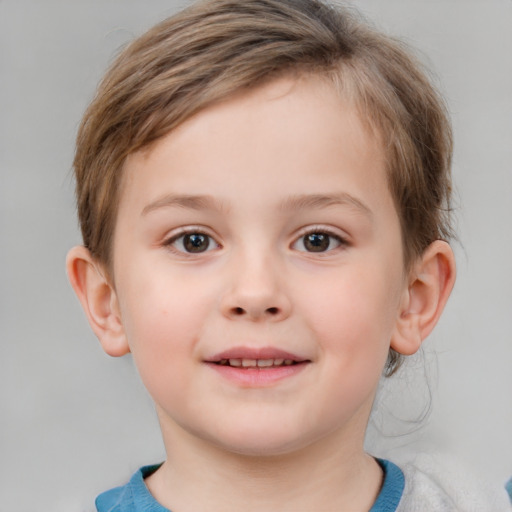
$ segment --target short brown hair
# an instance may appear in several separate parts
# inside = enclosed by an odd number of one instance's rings
[[[84,243],[94,257],[109,267],[123,165],[128,155],[147,146],[166,134],[195,113],[240,91],[254,87],[286,73],[315,73],[326,77],[356,105],[361,116],[379,136],[385,150],[389,185],[401,223],[405,266],[409,265],[435,239],[450,239],[450,171],[452,148],[451,129],[443,102],[421,67],[402,44],[370,27],[351,9],[332,6],[318,0],[205,0],[195,4],[157,25],[133,42],[120,54],[106,74],[80,125],[74,163],[78,212]],[[392,374],[401,362],[398,354],[391,350],[386,373]]]

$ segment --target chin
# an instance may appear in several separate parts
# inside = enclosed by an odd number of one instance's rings
[[[271,457],[282,456],[297,452],[306,447],[314,442],[313,436],[304,435],[284,429],[279,430],[260,428],[245,428],[235,432],[223,433],[214,439],[210,438],[210,442],[212,442],[225,451],[238,455],[250,457]]]

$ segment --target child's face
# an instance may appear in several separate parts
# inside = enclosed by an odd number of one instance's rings
[[[320,78],[311,77],[298,80],[282,79],[199,113],[147,151],[131,155],[126,164],[114,242],[114,272],[119,311],[129,346],[145,384],[156,403],[164,434],[172,439],[200,439],[239,453],[274,454],[297,450],[321,439],[362,439],[375,391],[386,359],[406,289],[399,219],[387,185],[384,156],[378,143],[363,127],[354,109]],[[261,364],[261,369],[239,366]]]

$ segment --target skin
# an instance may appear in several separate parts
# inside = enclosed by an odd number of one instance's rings
[[[454,281],[453,255],[447,243],[433,243],[408,274],[404,269],[399,218],[387,185],[383,151],[377,138],[365,129],[354,108],[320,77],[284,78],[200,112],[148,149],[127,158],[114,240],[112,276],[82,248],[74,248],[67,259],[70,279],[106,352],[112,355],[132,353],[142,379],[155,402],[168,455],[166,463],[145,482],[159,502],[177,512],[200,510],[369,510],[383,479],[378,464],[363,451],[364,433],[380,376],[390,347],[404,354],[413,354],[438,320]],[[237,350],[283,350],[302,363],[282,378],[249,382],[218,369],[218,353]],[[317,252],[307,238],[325,243]],[[204,251],[189,252],[194,239]]]

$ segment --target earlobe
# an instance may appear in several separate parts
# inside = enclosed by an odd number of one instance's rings
[[[414,354],[420,347],[422,342],[430,333],[438,321],[448,299],[455,281],[456,270],[453,252],[448,243],[436,239],[425,251],[413,267],[407,288],[404,292],[397,320],[391,342],[391,348],[404,355]]]
[[[109,280],[101,264],[94,259],[86,248],[82,246],[77,246],[70,250],[67,256],[66,265],[69,280],[84,310],[93,331],[100,341],[106,353],[115,357],[124,355],[130,351],[121,320],[116,292]]]

